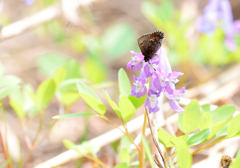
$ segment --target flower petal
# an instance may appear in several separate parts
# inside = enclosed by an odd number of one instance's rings
[[[144,72],[146,77],[150,77],[151,75],[150,71],[150,67],[149,67],[148,63],[145,63],[144,68],[143,66]]]
[[[220,2],[220,6],[222,14],[222,23],[224,31],[227,34],[232,34],[232,36],[234,32],[233,21],[232,11],[230,2],[227,0],[221,0]]]
[[[237,46],[234,40],[234,39],[233,35],[229,34],[226,34],[226,36],[225,41],[224,41],[226,46],[228,50],[233,51],[237,49]]]
[[[163,87],[160,82],[161,79],[157,78],[153,78],[152,83],[155,88],[160,92],[162,91]]]
[[[130,51],[132,54],[140,59],[140,61],[143,61],[144,59],[144,55],[143,57],[142,53],[137,53],[133,51]]]
[[[143,86],[143,87],[136,95],[137,98],[139,98],[143,96],[147,93],[147,89],[146,86]]]
[[[169,62],[164,49],[163,47],[160,48],[159,57],[159,65],[161,72],[165,72],[163,73],[168,74],[172,72],[172,70]]]
[[[178,103],[178,102],[172,99],[171,99],[169,103],[170,107],[175,111],[181,114],[182,114],[184,110]]]
[[[138,71],[143,67],[143,63],[141,62],[137,64],[132,66],[131,69],[133,71]]]
[[[175,72],[170,73],[168,76],[171,78],[178,78],[184,74],[185,73],[179,72],[173,71]]]
[[[240,32],[240,20],[236,20],[236,22],[235,20],[233,24],[234,26],[235,32],[238,33]]]
[[[165,84],[165,90],[168,94],[172,95],[174,93],[175,87],[175,86],[172,82],[166,81]]]

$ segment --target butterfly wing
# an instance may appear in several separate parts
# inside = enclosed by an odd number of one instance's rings
[[[141,51],[143,55],[147,55],[148,45],[150,37],[150,34],[145,34],[141,36],[138,38],[138,44]]]
[[[159,49],[161,47],[164,36],[164,34],[162,32],[158,31],[152,33],[151,32],[150,37],[148,45],[148,54],[150,55],[154,55]]]
[[[143,55],[144,55],[144,59],[146,62],[154,56],[154,55],[161,46],[162,45],[162,41],[164,37],[164,34],[162,32],[158,31],[155,32],[143,35],[138,38],[138,44]]]

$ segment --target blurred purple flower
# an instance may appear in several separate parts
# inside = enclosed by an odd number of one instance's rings
[[[185,87],[184,87],[179,90],[174,90],[173,93],[169,94],[166,90],[164,93],[170,100],[169,104],[172,109],[177,112],[182,114],[184,110],[184,109],[179,106],[178,101],[180,100],[180,96],[184,93],[186,92]]]
[[[143,79],[137,78],[134,76],[133,75],[134,79],[134,87],[133,87],[131,92],[131,96],[135,95],[138,99],[139,98],[143,96],[147,93],[147,87],[145,86],[146,80],[147,79]]]
[[[25,4],[28,5],[32,5],[35,0],[24,0]]]
[[[132,53],[134,57],[132,57],[132,61],[131,59],[127,65],[127,68],[129,68],[133,71],[137,71],[141,69],[143,67],[143,63],[144,57],[142,54],[143,53],[136,53],[133,51],[130,52]]]
[[[220,13],[218,7],[219,9],[219,3],[217,3],[221,0],[210,0],[209,2],[204,9],[204,13],[200,20],[198,24],[198,29],[200,32],[207,33],[211,33],[216,29]]]
[[[205,7],[204,12],[198,23],[198,30],[203,33],[207,33],[207,34],[211,33],[216,29],[218,25],[218,21],[221,20],[222,22],[223,28],[225,35],[225,41],[226,47],[230,50],[234,50],[237,48],[236,44],[234,40],[234,36],[240,31],[239,21],[233,21],[232,11],[230,2],[227,0],[210,0],[207,6]]]
[[[149,113],[153,112],[155,113],[159,111],[160,109],[159,105],[158,98],[160,95],[160,91],[159,93],[156,89],[155,91],[150,89],[148,92],[148,96],[145,102],[145,107],[148,107]]]
[[[140,60],[136,61],[131,60],[128,64],[127,68],[131,67],[134,72],[136,69],[141,70],[139,78],[134,77],[134,86],[130,95],[134,95],[138,98],[145,95],[147,91],[147,87],[145,85],[146,81],[148,77],[152,77],[151,80],[151,86],[148,92],[148,97],[145,102],[145,107],[148,107],[150,113],[152,112],[156,112],[160,110],[159,103],[158,99],[162,91],[170,100],[170,107],[177,112],[181,113],[185,110],[179,106],[178,101],[180,100],[180,96],[185,92],[185,88],[178,90],[175,89],[175,84],[179,81],[176,79],[184,74],[180,72],[173,72],[163,47],[162,47],[156,52],[156,56],[151,59],[147,62],[142,65],[144,58],[141,53],[131,53]],[[139,69],[139,65],[142,67]]]

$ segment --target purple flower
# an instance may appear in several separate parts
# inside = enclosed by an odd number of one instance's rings
[[[158,98],[160,96],[160,92],[156,91],[158,90],[155,91],[150,89],[148,92],[148,96],[150,96],[146,99],[145,103],[145,107],[148,107],[149,113],[153,112],[155,113],[159,111],[160,110]]]
[[[127,66],[127,68],[129,68],[133,71],[137,71],[141,69],[143,67],[143,63],[144,57],[141,53],[136,53],[133,51],[129,51],[135,56],[131,58],[133,59],[131,60],[130,60]]]
[[[207,34],[211,33],[216,29],[218,25],[218,21],[221,20],[222,22],[223,29],[225,34],[225,43],[226,47],[230,50],[234,50],[238,47],[237,46],[234,40],[234,36],[240,31],[240,27],[235,26],[239,24],[237,20],[236,23],[233,20],[232,11],[230,2],[227,0],[210,0],[207,6],[205,7],[203,16],[200,19],[198,23],[198,29],[200,32],[207,33]]]
[[[184,74],[180,72],[171,72],[173,73],[169,73],[167,79],[165,81],[166,86],[165,89],[169,94],[173,94],[173,93],[175,89],[175,84],[180,80],[176,79]]]
[[[174,90],[172,94],[170,94],[166,91],[164,91],[164,93],[170,100],[169,104],[172,109],[177,112],[182,114],[184,110],[183,108],[179,106],[178,101],[180,100],[180,96],[184,93],[186,92],[185,87],[184,87],[179,90]]]
[[[32,5],[35,0],[24,0],[25,4],[28,5]]]
[[[133,87],[131,92],[131,96],[135,95],[138,99],[139,98],[145,95],[147,91],[147,87],[145,86],[146,80],[147,79],[141,79],[137,78],[134,76],[133,75],[134,79],[134,87]]]
[[[219,8],[219,3],[217,3],[221,0],[210,0],[207,6],[205,7],[203,16],[201,17],[199,22],[198,25],[198,29],[200,32],[207,33],[211,33],[216,29],[220,12],[219,11],[218,6]]]
[[[153,76],[154,72],[155,74],[158,69],[158,63],[154,62],[152,64],[150,59],[149,62],[144,64],[144,67],[143,67],[146,78],[147,77]]]
[[[151,77],[151,85],[148,92],[148,96],[145,102],[145,107],[148,107],[149,112],[157,113],[160,109],[159,104],[159,97],[162,91],[170,100],[170,107],[178,113],[181,113],[185,110],[179,106],[178,101],[180,100],[180,96],[185,92],[185,88],[178,90],[175,89],[175,84],[179,81],[176,79],[184,74],[180,72],[173,72],[163,47],[161,47],[156,53],[154,57],[147,62],[143,64],[144,56],[140,53],[131,52],[135,57],[128,63],[127,68],[131,68],[134,71],[142,69],[138,78],[134,77],[134,87],[132,88],[131,95],[135,95],[138,99],[139,98],[145,95],[147,91],[147,87],[145,86],[147,78]]]
[[[177,112],[181,114],[183,113],[184,109],[180,106],[176,100],[172,99],[171,98],[169,104],[172,109]]]
[[[165,73],[159,72],[155,74],[156,75],[151,78],[153,78],[152,81],[153,86],[160,92],[165,88],[165,81],[167,77]]]
[[[236,33],[240,33],[240,20],[237,20],[233,23],[234,27],[234,32]]]

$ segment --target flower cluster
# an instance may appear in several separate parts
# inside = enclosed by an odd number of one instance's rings
[[[131,95],[135,95],[138,98],[143,97],[147,92],[148,96],[145,102],[145,107],[148,107],[150,113],[152,112],[157,113],[160,109],[158,99],[162,91],[166,96],[166,97],[170,99],[170,107],[174,110],[179,113],[183,113],[184,109],[179,106],[178,101],[180,100],[180,96],[186,91],[184,87],[179,90],[175,90],[175,84],[179,81],[176,79],[184,74],[180,72],[172,72],[172,70],[169,62],[163,47],[161,47],[156,53],[154,57],[147,62],[143,63],[144,61],[144,56],[140,53],[136,53],[132,51],[133,56],[132,60],[128,62],[127,68],[129,68],[133,71],[141,70],[139,77],[137,79],[134,75],[134,87],[132,88]],[[147,78],[151,79],[151,86],[147,90],[146,81],[147,83]]]
[[[233,19],[230,1],[226,0],[210,0],[207,6],[205,7],[203,16],[200,19],[198,23],[198,29],[200,32],[207,33],[211,33],[216,29],[218,25],[218,21],[221,20],[222,22],[223,28],[225,35],[225,41],[226,47],[230,50],[235,50],[237,47],[234,40],[234,36],[240,32],[240,20],[234,21],[233,20]]]

